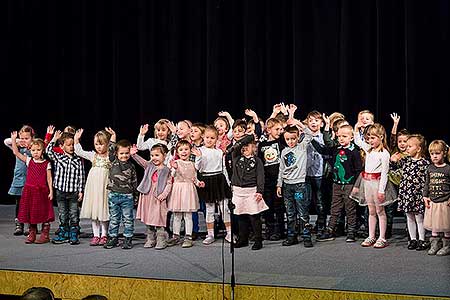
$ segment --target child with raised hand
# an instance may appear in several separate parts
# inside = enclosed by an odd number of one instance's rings
[[[171,139],[169,144],[169,148],[173,150],[179,140],[185,140],[190,141],[190,136],[192,129],[192,122],[189,120],[183,120],[178,122],[176,126],[172,127],[173,126],[172,122],[169,128],[172,132]]]
[[[164,163],[168,150],[164,144],[154,144],[150,151],[150,161],[147,161],[137,154],[137,149],[133,147],[131,153],[133,158],[140,166],[144,168],[144,175],[141,182],[137,188],[140,193],[136,218],[141,220],[147,227],[147,239],[144,248],[154,248],[158,250],[167,248],[167,232],[164,230],[167,223],[167,217],[168,209],[166,201],[172,188],[172,180],[169,168]]]
[[[234,121],[230,114],[226,111],[222,111],[218,113],[218,116],[214,122],[214,125],[218,132],[218,136],[216,144],[216,147],[224,152],[225,152],[232,139],[232,128]]]
[[[116,143],[116,134],[112,128],[105,128],[110,135],[110,139],[108,147],[108,154],[111,165],[109,171],[107,188],[108,192],[108,202],[110,221],[108,231],[108,238],[106,244],[102,247],[109,249],[119,246],[118,236],[120,223],[123,223],[124,230],[123,235],[125,239],[122,245],[122,249],[132,249],[132,239],[134,232],[134,203],[137,198],[137,177],[134,164],[129,160],[131,155],[131,143],[126,140],[121,140]]]
[[[35,242],[40,244],[49,242],[50,222],[54,221],[54,214],[52,202],[53,197],[51,167],[49,161],[44,159],[43,155],[45,147],[43,140],[39,139],[33,139],[30,146],[31,157],[25,155],[20,152],[16,144],[17,132],[11,132],[12,149],[15,156],[27,164],[28,169],[25,183],[20,201],[20,207],[18,215],[19,222],[29,224],[29,233],[25,243],[30,244]],[[42,230],[40,238],[36,241],[37,224],[42,223]]]
[[[293,124],[285,128],[284,138],[288,147],[282,149],[276,190],[278,198],[283,196],[286,209],[288,224],[288,238],[281,244],[284,246],[290,246],[298,243],[298,237],[297,220],[300,224],[300,229],[302,233],[305,247],[314,247],[311,238],[309,208],[310,204],[306,195],[306,189],[307,155],[307,147],[312,139],[311,131],[307,128],[304,129],[305,136],[301,142],[299,142],[300,129],[303,126],[300,121],[295,120],[291,120],[289,124]]]
[[[107,241],[107,235],[109,216],[108,197],[106,187],[108,183],[109,170],[111,166],[108,153],[108,147],[110,136],[106,129],[96,133],[94,137],[94,145],[95,151],[84,151],[79,141],[83,133],[83,129],[78,129],[74,137],[75,154],[90,161],[92,165],[87,177],[82,205],[80,214],[80,218],[90,219],[92,222],[93,237],[90,242],[90,246],[104,245]]]
[[[186,140],[179,140],[176,146],[176,152],[178,159],[171,162],[173,181],[172,190],[168,202],[168,209],[173,212],[174,216],[173,223],[173,237],[167,241],[167,246],[173,246],[181,243],[180,232],[182,219],[184,219],[185,225],[185,238],[182,245],[183,248],[188,248],[193,246],[192,232],[193,228],[192,213],[197,211],[199,208],[199,202],[196,187],[204,187],[204,182],[198,180],[194,163],[190,160],[191,152],[194,154],[201,155],[198,149],[192,148],[192,145]]]
[[[46,148],[46,152],[51,161],[53,161],[55,170],[53,184],[55,191],[55,197],[58,204],[60,226],[59,226],[58,235],[51,240],[55,244],[61,244],[69,241],[71,245],[79,244],[79,219],[78,202],[82,201],[85,179],[84,165],[82,159],[74,153],[74,135],[70,133],[63,133],[59,130],[54,133],[53,138]],[[60,141],[63,153],[59,153],[54,150],[57,141]]]
[[[195,164],[200,173],[200,179],[205,182],[205,188],[199,191],[199,197],[206,202],[206,222],[208,234],[202,244],[209,245],[215,241],[214,234],[214,216],[216,205],[217,205],[226,228],[227,234],[225,238],[226,242],[231,242],[232,235],[231,230],[230,213],[227,205],[231,195],[230,190],[225,175],[226,171],[224,166],[223,151],[216,148],[218,136],[218,130],[213,126],[207,126],[204,135],[204,146],[199,148],[200,152],[196,159]]]
[[[363,110],[358,113],[357,122],[355,126],[355,131],[359,133],[360,137],[360,139],[364,140],[365,131],[368,126],[374,124],[374,114],[368,110]]]
[[[450,161],[450,153],[449,146],[442,140],[434,140],[429,147],[429,151],[432,163],[427,169],[425,186],[423,192],[423,197],[425,204],[425,211],[424,228],[432,231],[431,243],[431,247],[427,254],[442,256],[450,255],[450,166],[447,161]],[[441,246],[439,233],[443,233],[442,245]]]
[[[364,247],[384,248],[388,246],[385,234],[387,222],[384,206],[390,204],[386,199],[385,192],[388,176],[390,155],[388,149],[385,128],[380,124],[367,125],[365,140],[363,142],[357,125],[354,135],[355,144],[364,150],[365,154],[365,160],[361,183],[359,187],[354,187],[350,197],[359,202],[360,206],[368,206],[369,214],[369,236],[360,245]],[[379,221],[379,239],[375,238],[377,222],[377,216]]]
[[[408,244],[408,249],[421,251],[426,249],[430,246],[425,240],[425,229],[423,225],[424,214],[425,208],[422,196],[426,178],[426,171],[430,163],[426,158],[427,151],[425,138],[422,135],[415,134],[408,136],[407,145],[407,150],[408,156],[400,159],[400,154],[393,155],[391,158],[391,167],[402,168],[402,178],[400,182],[398,197],[398,210],[406,213],[408,230],[410,236],[410,240]],[[419,235],[419,241],[417,241],[417,231]]]
[[[155,123],[154,128],[154,138],[149,138],[144,141],[145,136],[149,129],[149,125],[145,124],[140,126],[140,131],[137,140],[137,149],[142,151],[145,150],[151,150],[152,146],[158,143],[165,144],[163,145],[168,145],[171,135],[170,126],[170,121],[166,119],[161,119]]]
[[[24,224],[18,221],[18,214],[20,206],[20,200],[22,193],[23,188],[25,184],[27,171],[27,166],[25,162],[21,160],[16,156],[15,167],[14,166],[13,178],[8,194],[14,198],[16,204],[15,211],[15,226],[14,235],[18,236],[24,234]],[[18,151],[24,155],[31,156],[30,147],[32,141],[34,137],[34,132],[33,128],[27,125],[25,125],[19,130],[17,142],[18,146]],[[4,140],[5,147],[6,146],[12,150],[12,138],[8,138]]]

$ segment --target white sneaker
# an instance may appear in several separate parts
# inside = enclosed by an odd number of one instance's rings
[[[204,239],[206,240],[203,240],[203,244],[206,245],[212,244],[215,240],[213,236],[208,236]]]

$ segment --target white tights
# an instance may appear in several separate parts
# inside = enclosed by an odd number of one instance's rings
[[[418,232],[419,236],[419,240],[425,241],[425,230],[423,224],[424,218],[423,214],[407,213],[406,212],[407,220],[407,224],[408,230],[411,240],[417,240],[417,236],[416,229]]]
[[[96,237],[100,237],[100,227],[101,229],[101,235],[102,237],[106,237],[108,232],[108,223],[109,222],[105,221],[92,220],[92,225],[93,235]]]
[[[174,234],[180,236],[181,222],[184,217],[185,225],[185,235],[187,235],[192,236],[193,224],[192,217],[192,213],[190,212],[174,212],[173,215],[174,215],[173,224],[173,232]]]

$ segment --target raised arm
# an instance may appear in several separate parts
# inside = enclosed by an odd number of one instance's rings
[[[17,141],[16,143],[17,135],[17,131],[13,131],[11,134],[11,148],[13,152],[14,155],[21,160],[21,161],[26,162],[27,158],[27,156],[21,153],[20,152],[17,146]]]
[[[61,154],[54,151],[53,148],[57,140],[61,137],[62,133],[60,130],[57,130],[53,136],[52,140],[49,143],[46,148],[46,152],[50,160],[57,161],[59,158]]]
[[[354,132],[354,143],[366,152],[367,152],[371,149],[370,145],[363,140],[360,135],[359,131],[359,127],[356,126]]]
[[[84,151],[79,141],[83,132],[83,129],[81,128],[77,130],[74,137],[74,150],[76,155],[88,160],[92,162],[95,156],[95,152],[93,151]]]
[[[393,121],[393,126],[391,131],[390,140],[390,145],[389,145],[391,150],[396,148],[397,140],[397,133],[398,125],[400,120],[400,116],[395,113],[393,113],[390,115]]]

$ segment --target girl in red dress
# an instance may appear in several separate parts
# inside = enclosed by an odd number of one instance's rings
[[[35,242],[40,244],[49,242],[49,238],[50,222],[54,221],[54,212],[52,202],[53,196],[52,185],[51,166],[48,160],[44,159],[43,154],[45,147],[44,141],[40,139],[34,139],[31,143],[30,149],[31,151],[31,158],[19,152],[16,142],[17,132],[12,132],[11,135],[13,153],[21,160],[25,162],[28,168],[25,184],[20,202],[21,204],[19,209],[18,218],[20,222],[29,224],[29,235],[24,243],[30,244]],[[37,223],[42,223],[42,230],[40,238],[36,240]]]

